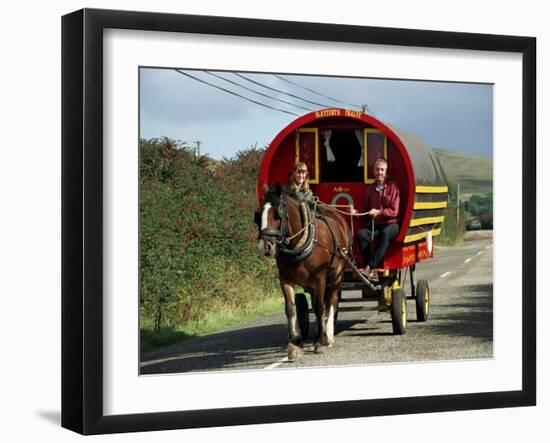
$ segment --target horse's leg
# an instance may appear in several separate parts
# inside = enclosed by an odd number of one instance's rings
[[[326,330],[325,304],[324,300],[325,294],[325,276],[322,274],[314,288],[313,305],[316,318],[317,332],[314,348],[314,352],[318,353],[322,352],[322,346],[328,345]]]
[[[326,283],[326,288],[325,309],[327,313],[327,336],[328,346],[331,347],[334,345],[334,328],[335,318],[338,307],[338,293],[343,277],[343,270],[344,263],[342,262],[329,273],[328,280]]]
[[[334,330],[335,316],[337,311],[338,303],[338,289],[331,289],[327,288],[327,292],[326,303],[325,309],[328,314],[327,315],[326,331],[328,346],[330,347],[334,346],[335,341],[334,338]]]
[[[288,359],[292,361],[299,357],[301,353],[302,343],[302,339],[301,332],[299,328],[295,300],[294,286],[288,282],[281,280],[281,287],[285,300],[285,313],[287,318],[289,335],[288,354]]]

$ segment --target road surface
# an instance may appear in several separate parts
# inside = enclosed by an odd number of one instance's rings
[[[142,374],[174,373],[195,371],[244,370],[271,370],[277,368],[295,368],[299,367],[357,365],[370,363],[493,358],[493,256],[492,239],[478,234],[476,238],[457,247],[437,247],[434,259],[417,265],[416,279],[428,279],[430,290],[430,314],[427,322],[416,322],[415,300],[408,300],[408,325],[405,335],[393,335],[390,313],[378,313],[376,301],[363,301],[359,291],[344,291],[340,305],[335,337],[336,345],[319,355],[313,353],[312,339],[315,325],[314,314],[310,313],[310,339],[306,342],[302,357],[295,363],[286,360],[287,329],[284,312],[264,317],[233,329],[203,337],[190,339],[145,356],[142,360],[140,370]],[[411,285],[407,282],[405,288],[408,294]]]

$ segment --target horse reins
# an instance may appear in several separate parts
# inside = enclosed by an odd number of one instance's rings
[[[334,212],[354,217],[367,215],[368,212],[352,214],[348,212],[337,209],[337,207],[350,207],[347,205],[329,205],[321,201],[315,196],[312,210],[313,216],[301,229],[291,236],[285,237],[284,232],[286,230],[288,222],[288,205],[285,193],[281,199],[281,205],[284,209],[284,216],[279,212],[281,223],[279,230],[266,230],[260,235],[264,238],[271,238],[275,243],[289,245],[291,241],[302,234],[315,220],[315,215],[317,207],[321,207],[326,208]],[[325,216],[322,213],[320,219],[324,221],[328,227],[336,247],[334,250],[321,243],[316,239],[313,240],[315,244],[325,249],[335,255],[339,255],[346,259],[349,252],[342,248]],[[353,237],[353,221],[350,225]],[[374,238],[374,229],[372,229],[372,234]],[[375,224],[373,218],[371,223]]]
[[[281,234],[281,240],[277,243],[281,243],[289,245],[291,241],[302,234],[314,221],[316,217],[311,217],[309,221],[298,231],[294,234],[288,237],[284,237],[284,231],[286,228],[287,221],[288,213],[288,204],[286,198],[285,194],[284,202],[283,206],[285,209],[285,216],[281,218],[281,228],[280,226]],[[312,213],[315,214],[317,203],[315,201]],[[283,221],[285,225],[283,229]]]
[[[324,214],[320,213],[320,218],[327,226],[332,237],[333,241],[336,246],[335,250],[332,249],[325,245],[321,243],[316,239],[313,239],[314,244],[322,247],[328,251],[333,255],[340,255],[345,258],[343,250],[333,231],[331,226]],[[300,235],[315,221],[315,217],[317,206],[325,206],[330,208],[331,207],[323,203],[315,196],[314,200],[312,212],[313,216],[297,233],[289,237],[283,238],[287,245],[292,239],[293,239]],[[285,198],[285,207],[287,204]],[[288,209],[287,212],[288,215]]]
[[[268,237],[272,238],[275,243],[279,244],[283,243],[288,245],[290,241],[303,233],[315,220],[315,212],[318,206],[324,207],[334,212],[340,213],[351,217],[356,216],[362,216],[367,215],[367,212],[353,214],[336,209],[336,207],[350,207],[347,205],[336,205],[332,206],[321,202],[316,196],[314,200],[313,215],[308,222],[304,224],[303,228],[296,233],[286,238],[283,233],[286,228],[288,214],[286,194],[285,198],[281,198],[281,203],[278,209],[280,212],[281,205],[284,209],[284,216],[279,212],[279,215],[281,219],[281,225],[279,230],[263,230],[269,232],[262,232],[261,236],[264,238]],[[320,219],[326,223],[335,244],[335,248],[333,249],[321,243],[315,237],[313,240],[314,245],[324,248],[334,256],[339,256],[345,260],[360,277],[361,279],[373,289],[380,289],[380,286],[375,286],[358,271],[353,255],[350,255],[350,251],[343,248],[337,239],[325,215],[321,213]],[[371,219],[372,225],[372,238],[374,238],[374,219]],[[353,221],[350,223],[353,236]]]

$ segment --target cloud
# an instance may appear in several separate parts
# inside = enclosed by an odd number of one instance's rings
[[[413,81],[405,81],[313,76],[296,76],[285,74],[284,78],[329,97],[357,106],[367,104],[375,117],[416,134],[432,146],[475,153],[488,156],[492,155],[492,121],[493,91],[491,85]],[[142,136],[150,137],[163,135],[182,140],[200,140],[219,156],[230,156],[234,149],[244,149],[257,142],[261,145],[275,136],[282,128],[296,117],[263,107],[178,73],[171,69],[142,69],[140,95]],[[231,73],[219,73],[225,78],[278,99],[295,103],[307,108],[320,107],[284,94],[285,92],[331,107],[349,107],[284,81],[271,74],[245,74],[248,78],[281,91],[263,88]],[[200,71],[186,71],[195,77],[269,105],[301,115],[308,112],[255,94]]]

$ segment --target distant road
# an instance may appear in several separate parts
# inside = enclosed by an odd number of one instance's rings
[[[415,300],[408,300],[408,325],[406,334],[399,336],[393,335],[390,313],[378,313],[376,302],[362,300],[359,291],[344,292],[340,306],[334,348],[326,349],[322,355],[313,354],[311,339],[306,342],[303,356],[296,362],[287,362],[286,357],[287,329],[284,313],[274,314],[227,331],[184,341],[157,352],[145,356],[141,365],[141,374],[152,374],[197,371],[263,369],[351,365],[381,362],[394,362],[491,358],[493,354],[493,252],[491,231],[475,231],[467,234],[471,240],[458,247],[436,247],[434,259],[417,265],[416,279],[428,279],[430,290],[430,314],[427,322],[420,323],[416,321]],[[310,338],[315,326],[314,315],[310,313]],[[410,292],[410,285],[406,284],[405,291]]]

